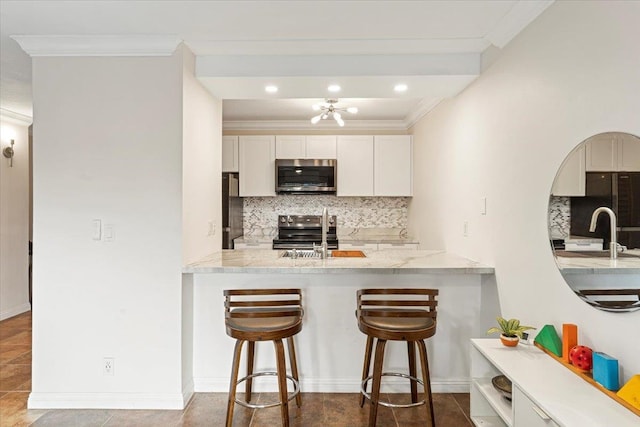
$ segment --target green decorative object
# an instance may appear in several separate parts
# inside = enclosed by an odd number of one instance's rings
[[[536,343],[553,353],[559,357],[562,357],[562,342],[555,329],[553,325],[545,325],[540,331],[536,337],[534,341]]]

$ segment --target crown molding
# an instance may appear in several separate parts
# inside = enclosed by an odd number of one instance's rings
[[[77,35],[66,35],[62,36],[54,35],[15,35],[10,37],[15,40],[26,53],[33,57],[38,56],[171,56],[181,41],[176,35],[97,35],[93,36]]]
[[[324,123],[315,125],[311,124],[309,120],[265,120],[263,121],[223,121],[223,128],[225,130],[308,130],[361,130],[365,129],[376,130],[406,130],[407,128],[404,120],[345,120],[345,127],[341,127],[336,124]]]
[[[0,108],[0,120],[5,121],[19,125],[28,126],[33,123],[33,118],[29,116],[18,113],[8,110],[4,108]]]
[[[438,105],[444,98],[429,99],[425,99],[421,100],[417,107],[406,116],[404,121],[407,129],[412,127],[430,111]]]
[[[518,34],[556,0],[543,0],[539,1],[518,1],[511,9],[499,22],[494,29],[485,36],[485,40],[501,49],[505,46]]]

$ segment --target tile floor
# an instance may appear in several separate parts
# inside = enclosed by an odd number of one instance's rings
[[[0,427],[19,426],[119,426],[151,427],[162,426],[218,426],[224,424],[226,405],[226,393],[196,393],[186,409],[181,411],[159,410],[27,410],[26,406],[31,384],[31,313],[25,313],[0,322]],[[314,427],[354,427],[367,425],[368,408],[360,409],[358,394],[316,393],[302,393],[303,407],[298,409],[291,401],[290,414],[291,426]],[[469,394],[433,394],[437,427],[461,427],[472,426],[469,417]],[[394,409],[379,407],[377,426],[424,426],[425,416],[425,407],[406,409]],[[279,426],[280,413],[277,407],[253,411],[236,405],[233,425],[254,427]],[[383,399],[396,403],[408,401],[408,395],[388,394]],[[274,401],[275,393],[254,394],[254,401],[263,402]]]

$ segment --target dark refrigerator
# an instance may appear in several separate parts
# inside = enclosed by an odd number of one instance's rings
[[[226,173],[222,173],[222,234],[223,238],[222,245],[222,249],[233,249],[233,239],[237,238],[243,235],[243,200],[239,196],[239,178],[238,173]]]
[[[608,248],[611,239],[610,232],[610,223],[609,216],[604,214],[599,215],[595,232],[591,233],[589,228],[593,211],[597,208],[603,206],[609,207],[614,211],[617,221],[618,243],[625,246],[629,249],[635,249],[640,248],[640,172],[587,172],[586,177],[586,197],[571,197],[571,213],[570,234],[578,236],[599,237],[604,239],[604,248]]]

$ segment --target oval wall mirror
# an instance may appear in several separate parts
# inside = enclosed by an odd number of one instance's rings
[[[617,312],[626,312],[640,309],[640,137],[622,132],[606,132],[589,138],[578,145],[567,157],[557,173],[552,187],[548,210],[549,236],[556,263],[564,279],[578,297],[589,304],[603,310]]]

